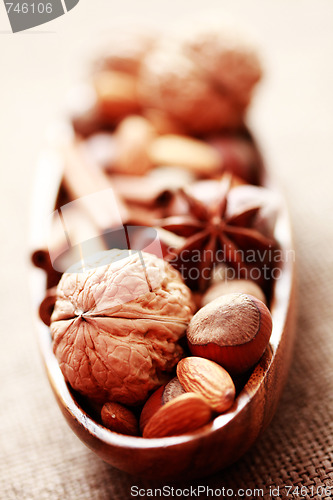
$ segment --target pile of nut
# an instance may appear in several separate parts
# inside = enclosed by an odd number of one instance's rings
[[[265,352],[272,330],[272,319],[268,308],[272,277],[247,275],[257,266],[264,266],[265,261],[245,262],[239,256],[241,251],[262,251],[275,247],[274,228],[277,206],[272,194],[260,185],[260,157],[244,125],[245,115],[256,83],[261,77],[260,63],[254,50],[233,31],[201,29],[169,39],[122,33],[117,41],[110,42],[103,57],[95,63],[90,83],[74,98],[80,102],[71,115],[75,139],[76,163],[83,172],[87,164],[92,165],[92,179],[100,179],[112,186],[121,204],[125,224],[157,228],[161,243],[161,255],[153,246],[140,252],[111,248],[88,259],[83,269],[73,268],[64,273],[54,291],[54,306],[46,321],[50,324],[54,352],[66,381],[96,409],[103,425],[114,432],[148,438],[178,435],[195,431],[210,422],[217,415],[233,409],[239,376],[248,375]],[[65,170],[64,188],[70,202],[81,193]],[[229,269],[240,270],[232,279],[225,279]],[[222,263],[216,258],[222,250],[226,259]]]

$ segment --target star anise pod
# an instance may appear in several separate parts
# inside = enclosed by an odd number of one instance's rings
[[[237,278],[249,278],[250,271],[255,267],[260,270],[268,261],[269,250],[276,247],[276,242],[260,233],[253,225],[256,216],[261,207],[260,203],[239,211],[232,215],[228,214],[228,195],[231,189],[231,176],[226,176],[220,181],[208,181],[215,184],[206,184],[205,196],[196,196],[193,192],[193,187],[181,189],[180,193],[187,205],[187,214],[176,215],[165,218],[160,224],[162,228],[186,239],[179,247],[170,249],[166,259],[181,272],[186,282],[192,289],[202,291],[208,286],[212,270],[214,265],[222,262],[237,270]],[[251,276],[251,279],[263,280],[260,272],[260,276]],[[251,263],[247,257],[247,253],[251,249]]]

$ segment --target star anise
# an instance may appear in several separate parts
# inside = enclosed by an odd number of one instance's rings
[[[214,183],[214,189],[208,189],[211,184],[207,184],[204,196],[196,196],[190,188],[181,189],[180,193],[187,206],[187,214],[169,216],[159,223],[162,228],[186,239],[179,247],[171,249],[166,257],[169,262],[181,272],[186,282],[193,289],[203,290],[208,286],[213,265],[223,262],[237,270],[237,278],[248,278],[251,269],[261,267],[268,262],[268,250],[276,247],[276,242],[260,233],[253,225],[256,216],[261,207],[259,203],[232,215],[228,214],[228,195],[231,189],[231,176],[226,176],[220,181],[209,181]],[[252,250],[251,263],[247,257],[248,250]],[[262,275],[252,278],[261,281]],[[253,255],[257,256],[254,260]]]

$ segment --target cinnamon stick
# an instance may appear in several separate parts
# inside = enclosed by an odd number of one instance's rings
[[[94,165],[86,155],[84,155],[79,142],[76,142],[68,147],[65,153],[64,185],[71,198],[76,201],[77,206],[81,207],[99,231],[100,234],[113,228],[122,226],[127,220],[129,216],[126,206],[113,188],[112,183],[108,177],[98,166]]]
[[[56,287],[51,287],[53,288],[48,289],[44,298],[40,305],[39,310],[39,315],[42,321],[48,326],[50,326],[51,320],[51,316],[53,312],[54,307],[56,300]]]
[[[83,212],[71,202],[52,214],[52,220],[50,224],[50,228],[48,240],[44,247],[35,250],[32,255],[32,260],[35,265],[45,270],[48,278],[48,288],[55,286],[58,282],[62,274],[71,265],[85,257],[107,249],[105,242],[96,227],[87,216],[85,212]]]

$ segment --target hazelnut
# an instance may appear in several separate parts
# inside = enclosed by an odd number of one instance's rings
[[[150,419],[163,405],[182,394],[186,392],[184,388],[179,381],[177,377],[174,377],[171,381],[161,387],[152,394],[145,404],[142,410],[140,417],[140,428],[142,432]]]
[[[185,389],[177,377],[174,377],[171,381],[166,384],[163,392],[162,397],[163,404],[165,404],[175,398],[185,393],[186,391]]]
[[[222,172],[229,172],[240,179],[251,184],[258,184],[258,178],[260,159],[258,152],[253,142],[241,136],[233,135],[219,136],[213,137],[208,140],[209,144],[215,148],[219,155],[220,159],[220,167]]]
[[[241,279],[235,279],[233,280],[225,281],[221,281],[214,284],[210,286],[202,298],[201,306],[203,307],[209,303],[222,295],[233,293],[242,293],[254,296],[265,304],[266,304],[266,298],[264,293],[258,284],[253,281],[249,280]]]
[[[272,329],[272,320],[270,312],[264,303],[252,296],[241,293],[234,293],[221,296],[200,309],[193,317],[187,329],[187,337],[190,350],[193,355],[203,357],[215,361],[232,374],[237,374],[245,372],[257,363],[263,354],[268,343]]]
[[[127,408],[119,403],[112,402],[108,402],[103,405],[101,412],[101,418],[104,426],[113,431],[122,434],[137,436],[139,432],[138,423],[136,418],[132,411]]]

